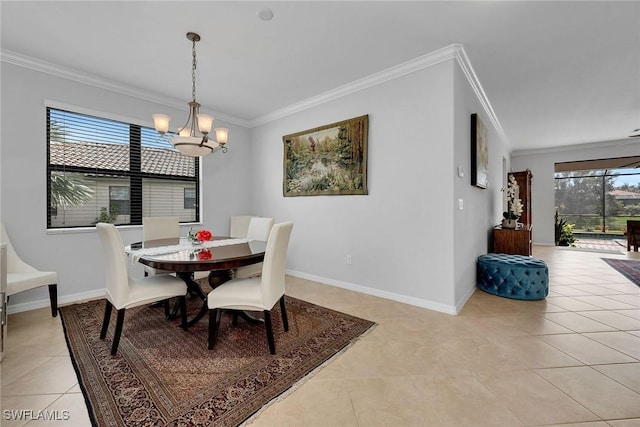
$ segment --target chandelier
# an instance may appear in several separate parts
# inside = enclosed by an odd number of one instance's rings
[[[200,104],[196,100],[196,43],[201,39],[199,35],[192,32],[188,32],[185,37],[192,42],[192,101],[188,103],[190,108],[188,117],[185,125],[178,129],[178,135],[169,137],[169,142],[181,153],[188,156],[197,157],[206,155],[219,150],[226,154],[227,149],[226,145],[228,136],[228,128],[215,128],[216,140],[210,138],[210,134],[215,116],[199,113]],[[154,125],[156,130],[162,135],[168,132],[170,117],[164,114],[153,114]]]

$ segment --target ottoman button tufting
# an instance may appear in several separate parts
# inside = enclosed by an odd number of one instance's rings
[[[525,300],[533,300],[544,299],[548,294],[549,277],[547,264],[542,260],[522,255],[500,254],[486,254],[478,257],[477,264],[477,286],[482,290],[491,294],[509,298]]]

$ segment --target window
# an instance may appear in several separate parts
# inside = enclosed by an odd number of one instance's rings
[[[102,221],[118,224],[141,225],[144,216],[178,216],[181,222],[199,222],[199,159],[182,155],[153,129],[136,125],[48,107],[47,112],[47,185],[48,203],[47,218],[48,228],[86,227]]]
[[[109,186],[109,210],[110,214],[115,216],[122,215],[130,215],[130,204],[129,187],[119,186]]]
[[[637,168],[640,163],[640,158],[632,157],[597,160],[556,164],[555,185],[555,203],[559,216],[574,225],[574,232],[579,233],[620,235],[625,231],[627,220],[637,220],[640,216],[640,174]],[[578,169],[585,167],[593,167],[593,169]]]
[[[195,209],[196,207],[196,193],[194,188],[184,188],[184,209]]]

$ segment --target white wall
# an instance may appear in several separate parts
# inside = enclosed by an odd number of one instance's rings
[[[555,212],[554,181],[554,163],[631,156],[636,156],[640,154],[640,143],[631,143],[627,138],[626,140],[577,145],[547,150],[534,150],[523,152],[513,152],[512,157],[512,170],[517,171],[530,169],[532,173],[532,203],[533,243],[541,245],[554,245],[554,216]]]
[[[467,177],[462,184],[455,180],[455,163],[469,164],[469,112],[480,112],[477,103],[466,106],[473,97],[469,89],[463,89],[465,107],[454,108],[454,70],[458,67],[453,59],[263,125],[253,129],[254,213],[274,217],[277,221],[290,220],[295,223],[287,266],[294,274],[361,291],[450,313],[456,312],[458,302],[470,294],[475,286],[475,256],[485,252],[488,231],[496,220],[492,210],[497,178],[491,180],[492,191],[471,188]],[[283,145],[281,136],[365,114],[369,115],[368,196],[282,197]],[[466,198],[469,206],[462,216],[453,208],[457,197]],[[496,150],[490,164],[493,175],[502,169],[496,165],[503,152]],[[459,278],[454,276],[455,264],[465,268]],[[352,266],[346,263],[347,253],[352,256]],[[460,292],[456,292],[455,281],[461,281]],[[489,139],[498,139],[491,130]],[[454,163],[454,127],[456,146]]]
[[[502,158],[507,156],[497,134],[455,59],[449,59],[256,127],[250,131],[231,124],[229,152],[203,158],[203,218],[206,227],[218,234],[227,233],[229,215],[248,213],[273,217],[278,221],[292,220],[295,224],[288,260],[288,270],[297,275],[445,312],[456,313],[475,288],[475,261],[478,254],[486,252],[490,231],[501,215]],[[45,98],[149,125],[151,112],[162,111],[178,119],[186,112],[32,70],[2,63],[2,203],[2,216],[20,253],[38,268],[58,270],[60,301],[81,295],[94,296],[104,288],[101,255],[95,232],[46,234],[46,187]],[[352,196],[288,197],[282,195],[283,157],[283,135],[366,114],[369,114],[368,195]],[[470,186],[469,115],[478,112],[489,130],[490,152],[490,182],[487,191]],[[33,291],[37,294],[12,297],[12,303],[47,305],[45,291]],[[141,239],[141,227],[121,228],[125,243]],[[465,169],[465,178],[455,176],[458,164]],[[465,210],[457,210],[457,198],[464,199]],[[347,255],[351,255],[352,265],[346,264]]]
[[[508,160],[508,151],[466,77],[459,67],[455,67],[455,105],[454,164],[448,172],[454,183],[454,191],[449,203],[453,207],[455,223],[454,242],[454,300],[459,309],[476,288],[476,258],[490,251],[489,243],[492,236],[493,227],[501,221],[503,209],[503,194],[500,190],[503,186],[503,158]],[[488,130],[489,156],[489,180],[486,190],[471,185],[471,162],[470,115],[476,112]],[[458,176],[458,166],[463,167],[464,177]],[[463,200],[463,210],[458,209],[458,199]]]
[[[183,111],[7,63],[1,62],[1,122],[1,187],[2,211],[0,215],[18,252],[26,261],[39,269],[58,271],[58,290],[61,303],[67,301],[70,295],[85,294],[89,296],[101,292],[104,287],[102,252],[95,231],[58,234],[46,234],[46,121],[45,100],[52,100],[152,127],[151,114],[155,112],[166,112],[178,122],[185,120],[188,113],[187,99]],[[230,128],[229,149],[227,154],[217,153],[204,158],[202,165],[203,210],[202,221],[214,233],[227,234],[229,215],[250,209],[250,156],[249,131],[245,128],[224,122],[216,123]],[[12,296],[10,306],[36,304],[48,305],[47,290],[38,289]],[[140,240],[142,234],[141,226],[121,229],[124,243]]]

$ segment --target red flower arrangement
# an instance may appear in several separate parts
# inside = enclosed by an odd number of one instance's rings
[[[208,249],[203,249],[198,252],[197,257],[200,260],[208,260],[212,259],[212,254],[210,250]]]
[[[205,241],[209,241],[211,240],[213,236],[211,232],[207,230],[203,229],[200,230],[195,233],[194,234],[191,228],[188,234],[188,240],[194,244],[199,244]]]
[[[207,230],[203,229],[201,230],[199,230],[196,234],[196,238],[200,241],[210,241],[212,238],[213,237],[211,232]]]

